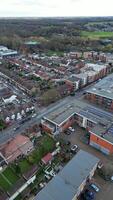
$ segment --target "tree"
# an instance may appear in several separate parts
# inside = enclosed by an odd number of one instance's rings
[[[21,174],[21,169],[19,165],[17,163],[15,166],[15,171],[17,174]]]
[[[56,89],[50,89],[42,95],[41,100],[43,103],[44,104],[46,105],[54,102],[60,98],[60,95]]]

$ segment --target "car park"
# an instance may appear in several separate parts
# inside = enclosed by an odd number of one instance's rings
[[[91,183],[93,184],[90,184],[90,188],[92,188],[95,192],[99,192],[100,190],[100,189],[95,183]]]

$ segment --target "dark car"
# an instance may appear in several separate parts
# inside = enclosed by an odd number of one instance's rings
[[[66,145],[71,145],[71,142],[70,141],[66,141]]]
[[[86,190],[84,193],[84,200],[94,200],[95,198],[95,193],[87,189]]]

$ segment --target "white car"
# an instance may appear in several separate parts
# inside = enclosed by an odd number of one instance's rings
[[[78,146],[77,145],[73,145],[71,148],[71,152],[73,153],[77,153],[76,152],[78,148]]]
[[[32,116],[32,118],[36,117],[37,114],[35,112]]]
[[[45,178],[48,180],[52,179],[51,178],[49,175],[45,174]]]
[[[52,167],[50,166],[47,168],[46,168],[45,172],[44,170],[45,174],[52,176],[52,177],[55,176],[55,173]]]
[[[39,186],[41,189],[45,187],[46,183],[45,182],[41,183],[43,182],[39,183]]]
[[[96,184],[92,183],[91,185],[90,183],[90,186],[94,191],[99,192],[100,190],[98,186]]]
[[[68,129],[73,132],[75,131],[75,129],[71,127],[68,128]]]

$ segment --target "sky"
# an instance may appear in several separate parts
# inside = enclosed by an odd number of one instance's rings
[[[72,16],[113,16],[113,0],[0,0],[0,17],[53,17]]]

